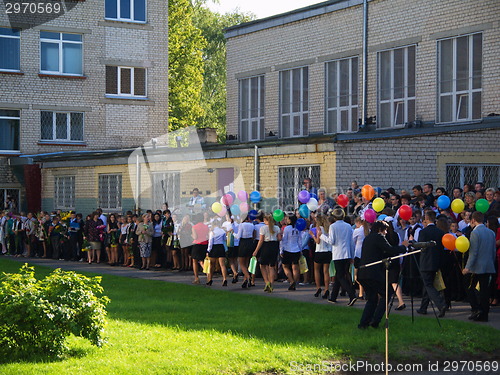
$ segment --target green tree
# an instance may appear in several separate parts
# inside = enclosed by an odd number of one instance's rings
[[[237,24],[250,21],[256,17],[251,14],[243,14],[236,12],[224,14],[220,14],[212,11],[204,6],[206,2],[205,0],[194,0],[194,23],[201,32],[207,42],[203,50],[204,71],[203,76],[203,87],[201,95],[201,105],[204,112],[198,119],[198,127],[209,127],[217,129],[219,141],[225,140],[226,130],[226,40],[224,36],[224,29]]]
[[[206,46],[206,42],[201,32],[193,23],[193,4],[188,0],[168,0],[169,24],[168,46],[169,54],[169,130],[171,131],[190,126],[198,126],[197,122],[204,114],[204,110],[201,104],[201,96],[203,84],[203,50]]]

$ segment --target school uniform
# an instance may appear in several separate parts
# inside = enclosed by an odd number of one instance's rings
[[[282,263],[286,265],[298,264],[301,254],[301,233],[295,228],[291,225],[287,225],[284,229],[283,233],[283,237],[280,245],[282,258]]]
[[[255,249],[254,240],[254,233],[255,227],[253,223],[248,222],[244,222],[239,224],[237,233],[235,235],[235,239],[238,239],[239,241],[238,257],[251,257]]]
[[[225,251],[226,238],[226,233],[224,229],[216,227],[209,233],[209,239],[207,251],[210,258],[222,258],[226,256]]]
[[[273,228],[273,233],[271,233],[268,225],[262,225],[259,231],[259,236],[264,236],[264,241],[261,248],[259,258],[259,263],[262,265],[267,265],[273,267],[276,265],[280,249],[279,248],[278,236],[280,232],[280,228],[276,224]]]

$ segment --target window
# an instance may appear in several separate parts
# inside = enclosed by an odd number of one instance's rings
[[[330,62],[326,63],[326,112],[325,133],[348,132],[354,132],[358,130],[358,58],[354,57]]]
[[[18,212],[20,205],[20,189],[4,188],[0,188],[0,207],[2,210],[5,209],[11,212]]]
[[[379,78],[378,87],[378,105],[377,128],[390,128],[404,125],[415,120],[415,56],[416,46],[405,47],[384,51],[378,53]]]
[[[170,208],[172,209],[180,206],[180,172],[162,172],[158,173],[152,173],[153,185],[153,207],[162,207],[163,203],[167,202]]]
[[[5,71],[20,71],[20,30],[0,27],[0,70]]]
[[[106,94],[124,97],[146,97],[146,69],[142,68],[106,66]]]
[[[239,82],[240,102],[240,126],[239,137],[241,141],[252,141],[264,139],[265,135],[264,111],[265,107],[265,91],[264,76],[259,76],[240,80]]]
[[[454,187],[462,187],[466,184],[470,184],[474,185],[477,182],[483,182],[486,188],[491,187],[496,187],[500,186],[500,165],[481,165],[467,164],[455,165],[451,164],[446,166],[446,188],[450,193]]]
[[[54,201],[54,209],[75,209],[75,176],[55,176]]]
[[[20,151],[20,110],[14,110],[0,109],[0,151]]]
[[[438,64],[439,76],[438,99],[438,123],[444,123],[464,121],[469,121],[481,118],[482,65],[482,33],[477,33],[438,41],[438,52],[439,60]]]
[[[100,174],[98,179],[98,183],[99,199],[98,206],[105,210],[113,210],[122,208],[122,174]]]
[[[105,0],[105,18],[114,20],[130,22],[146,22],[146,0]]]
[[[308,118],[308,67],[280,71],[280,98],[281,138],[308,136],[308,127],[309,123]]]
[[[278,174],[278,188],[279,206],[285,211],[292,211],[299,206],[297,198],[299,191],[302,190],[303,182],[304,178],[311,178],[314,186],[318,186],[320,182],[320,166],[293,166],[289,167],[279,167]]]
[[[42,31],[40,32],[41,48],[41,73],[68,75],[83,75],[82,40],[82,35]]]
[[[68,141],[83,141],[84,117],[84,113],[74,112],[69,113],[63,112],[57,112],[41,111],[41,140]]]

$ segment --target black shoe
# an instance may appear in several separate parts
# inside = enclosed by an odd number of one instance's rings
[[[421,315],[425,315],[428,313],[426,312],[428,311],[419,309],[415,311],[417,312],[417,313]]]
[[[227,280],[224,280],[222,284],[223,287],[227,287]]]
[[[440,318],[444,317],[447,310],[447,308],[445,307],[441,308],[443,309],[439,309],[439,312],[437,316]]]
[[[316,294],[315,292],[314,297],[319,297],[321,294],[322,289],[320,288],[319,288],[316,290]]]
[[[211,280],[207,282],[206,283],[207,286],[211,286],[213,282],[213,280]]]
[[[331,303],[337,303],[337,300],[336,299],[328,298],[328,302]]]
[[[355,298],[350,299],[349,303],[346,305],[350,306],[353,306],[356,301],[357,301],[357,297],[353,297]]]
[[[405,309],[406,307],[406,305],[404,304],[401,305],[395,308],[395,310],[400,311]]]
[[[358,329],[362,329],[363,330],[368,328],[369,326],[370,325],[358,324]]]
[[[244,280],[244,281],[241,286],[243,288],[247,288],[248,284],[248,280]]]
[[[328,289],[327,289],[323,295],[322,296],[323,299],[327,299],[328,298],[330,293]]]
[[[256,286],[254,282],[253,284],[251,283],[250,282],[249,287],[255,287]]]
[[[482,322],[488,322],[488,316],[483,314],[478,314],[473,320],[473,321]]]
[[[478,311],[472,311],[471,315],[467,318],[470,320],[475,320],[480,314],[480,312]]]
[[[294,282],[289,286],[288,290],[291,291],[295,291],[296,289],[296,283]]]
[[[238,282],[238,278],[236,275],[236,277],[232,279],[232,284],[234,284]]]
[[[371,322],[369,325],[372,327],[376,329],[379,328],[379,323]]]

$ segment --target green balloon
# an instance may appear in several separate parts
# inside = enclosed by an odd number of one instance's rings
[[[273,212],[273,217],[276,222],[280,222],[284,217],[284,212],[282,210],[278,209]]]
[[[490,205],[486,199],[479,199],[478,201],[477,199],[475,206],[476,210],[481,212],[482,213],[486,213],[488,210]]]

